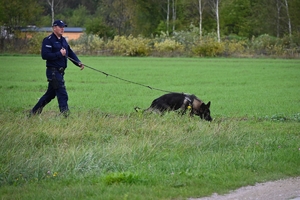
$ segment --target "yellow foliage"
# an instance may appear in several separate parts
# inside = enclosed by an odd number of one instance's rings
[[[157,50],[159,52],[172,52],[176,51],[179,52],[183,52],[184,50],[184,46],[178,42],[169,38],[166,39],[162,42],[155,42],[154,45],[155,50]]]
[[[107,46],[107,48],[112,49],[113,53],[117,55],[132,56],[145,56],[149,55],[150,51],[150,48],[148,44],[150,43],[150,39],[144,38],[140,36],[136,37],[136,38],[131,35],[127,36],[129,37],[123,36],[115,36],[114,40],[108,41]]]

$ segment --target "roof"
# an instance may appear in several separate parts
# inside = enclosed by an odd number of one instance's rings
[[[19,29],[23,32],[53,32],[52,27],[28,27],[24,28]],[[70,32],[76,32],[80,33],[85,31],[85,28],[79,27],[65,27],[64,30],[65,33]]]

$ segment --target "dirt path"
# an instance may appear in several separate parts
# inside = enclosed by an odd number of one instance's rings
[[[249,186],[243,187],[233,191],[228,194],[223,195],[213,194],[212,196],[203,198],[191,198],[188,200],[300,200],[300,177],[295,177],[297,178],[292,178],[263,183],[259,183],[253,186]]]

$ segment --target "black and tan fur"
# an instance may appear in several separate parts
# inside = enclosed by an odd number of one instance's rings
[[[210,101],[206,104],[194,95],[193,94],[177,93],[169,93],[163,95],[159,97],[154,100],[153,101],[148,109],[144,110],[144,112],[156,112],[163,113],[169,111],[174,111],[178,110],[183,114],[185,114],[188,109],[189,107],[190,109],[190,116],[196,115],[200,117],[202,119],[204,119],[208,121],[212,121],[212,119],[210,115]]]

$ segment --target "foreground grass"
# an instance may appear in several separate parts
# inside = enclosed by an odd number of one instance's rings
[[[58,115],[57,102],[53,101],[45,109],[42,115],[28,118],[26,112],[44,92],[45,88],[44,62],[38,57],[1,57],[2,67],[0,93],[1,97],[0,110],[0,143],[1,147],[0,162],[0,195],[2,199],[183,199],[210,195],[214,192],[223,193],[242,186],[259,182],[300,175],[300,145],[299,60],[195,59],[108,58],[86,57],[82,59],[92,66],[100,65],[101,70],[130,80],[164,89],[194,93],[206,102],[212,101],[212,114],[214,121],[210,123],[186,116],[179,116],[175,113],[169,113],[163,116],[142,114],[133,112],[133,106],[148,107],[153,99],[163,93],[119,81],[88,69],[81,71],[70,66],[66,76],[72,114],[66,119]]]
[[[300,174],[299,144],[300,138],[299,134],[300,126],[299,122],[291,120],[283,122],[229,119],[225,119],[209,123],[186,117],[181,117],[171,113],[162,117],[154,115],[143,116],[138,113],[129,115],[109,115],[94,111],[86,113],[75,113],[68,119],[48,113],[27,119],[25,115],[15,115],[7,113],[1,113],[1,133],[0,137],[1,153],[1,186],[0,191],[2,199],[131,199],[162,199],[196,197],[208,195],[214,192],[222,193],[244,185],[291,176],[296,176]]]

